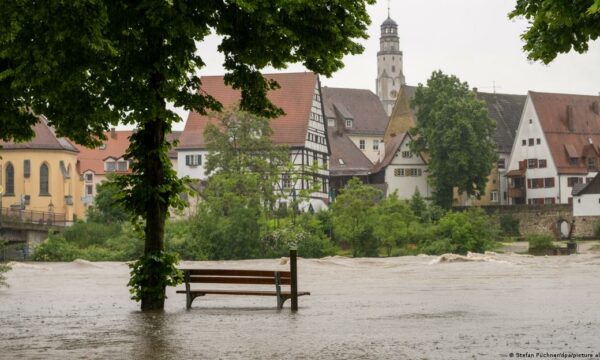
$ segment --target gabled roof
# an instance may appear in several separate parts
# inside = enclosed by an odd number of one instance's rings
[[[527,97],[526,95],[505,94],[477,92],[477,98],[486,102],[489,117],[496,122],[496,129],[493,137],[497,147],[497,151],[501,153],[510,153],[512,148],[518,127]]]
[[[372,163],[356,145],[346,135],[333,131],[328,131],[328,139],[331,150],[331,154],[329,162],[329,172],[331,176],[341,176],[364,175],[369,175],[372,167]]]
[[[584,156],[597,156],[593,154],[600,143],[600,96],[577,95],[534,92],[530,91],[529,96],[537,114],[555,164],[559,173],[570,174],[578,174],[587,173],[587,165]],[[572,165],[570,158],[578,158],[578,165]],[[595,147],[594,152],[590,152],[587,148],[591,146]]]
[[[104,142],[105,148],[100,147],[92,149],[79,145],[78,146],[80,153],[78,157],[80,174],[90,171],[98,175],[105,174],[104,165],[105,159],[109,158],[118,159],[124,156],[130,143],[129,137],[135,132],[131,130],[126,130],[124,131],[109,131],[105,132],[106,139]]]
[[[18,143],[0,141],[0,147],[4,150],[16,150],[20,149],[41,150],[59,150],[73,152],[78,152],[78,150],[74,143],[63,137],[57,137],[52,127],[48,125],[48,120],[41,115],[38,122],[33,126],[34,136],[30,141]]]
[[[386,143],[385,148],[385,154],[383,159],[374,164],[373,169],[373,173],[377,173],[389,165],[396,155],[397,152],[406,137],[409,137],[409,134],[405,132],[405,133],[398,134],[393,137]]]
[[[275,105],[283,109],[285,115],[272,120],[271,127],[273,131],[272,140],[275,144],[294,146],[301,146],[305,145],[308,124],[312,105],[314,90],[318,80],[317,74],[310,72],[292,73],[264,74],[265,78],[275,80],[280,86],[278,90],[269,91],[267,97]],[[180,138],[178,149],[204,149],[206,146],[203,134],[206,125],[216,119],[194,112],[190,112],[184,131]],[[226,108],[230,107],[239,102],[241,95],[239,91],[225,85],[223,76],[205,76],[201,78],[202,84],[200,91],[212,96]]]
[[[493,137],[497,147],[498,152],[505,153],[510,153],[512,148],[524,106],[527,96],[521,95],[477,92],[477,98],[485,102],[488,110],[488,116],[496,122],[496,129]],[[403,85],[400,90],[390,118],[390,121],[386,130],[384,140],[388,142],[391,137],[406,132],[416,125],[416,111],[410,107],[410,102],[414,96],[417,88],[413,86]]]
[[[586,183],[578,183],[574,184],[572,191],[572,196],[579,196],[589,194],[600,194],[600,176],[597,174],[592,180]]]
[[[346,128],[344,131],[350,134],[358,134],[380,136],[384,134],[388,121],[388,117],[379,98],[374,93],[369,90],[361,89],[337,88],[323,87],[322,91],[325,115],[328,119],[335,118],[336,114],[335,109],[345,118],[349,118],[353,119],[353,123],[352,128]]]

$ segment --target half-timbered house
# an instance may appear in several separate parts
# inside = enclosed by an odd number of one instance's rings
[[[274,80],[280,85],[280,89],[269,91],[268,96],[269,100],[284,111],[283,115],[271,121],[272,135],[272,142],[277,145],[286,145],[289,149],[291,161],[294,165],[294,174],[284,173],[275,191],[279,191],[285,201],[299,195],[301,190],[314,190],[310,195],[310,201],[304,205],[318,211],[328,205],[329,175],[328,167],[330,152],[324,118],[320,81],[315,73],[295,73],[265,74],[266,78]],[[204,167],[208,152],[204,137],[204,131],[207,124],[216,119],[191,111],[176,150],[178,154],[177,169],[179,177],[188,176],[194,179],[206,180],[208,176]],[[224,84],[224,76],[202,76],[202,92],[212,96],[227,108],[235,105],[240,100],[240,92]]]

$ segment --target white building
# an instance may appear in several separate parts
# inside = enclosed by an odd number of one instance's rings
[[[271,121],[273,144],[289,146],[290,158],[300,176],[283,175],[277,190],[281,192],[283,196],[289,198],[304,189],[313,188],[314,183],[318,185],[319,190],[310,194],[310,204],[315,211],[324,208],[328,205],[329,187],[329,175],[328,166],[330,153],[322,101],[320,81],[315,73],[264,74],[266,78],[275,80],[280,86],[278,90],[269,91],[268,97],[271,102],[282,109],[285,114]],[[179,177],[188,176],[193,179],[206,180],[208,176],[205,171],[207,150],[204,138],[204,130],[207,124],[216,119],[193,112],[189,116],[177,149],[177,171]],[[202,91],[212,96],[227,108],[236,104],[240,98],[239,92],[224,84],[223,76],[202,77]],[[314,165],[318,165],[319,169],[314,172]],[[300,178],[292,184],[294,178]]]
[[[392,137],[387,144],[385,156],[382,161],[375,165],[371,179],[372,183],[385,183],[387,188],[387,195],[396,192],[399,199],[410,199],[414,194],[418,190],[423,197],[428,198],[432,197],[432,190],[428,180],[428,167],[427,162],[423,155],[419,153],[415,153],[410,150],[411,136],[407,133],[403,133]]]
[[[399,38],[397,30],[398,26],[396,22],[390,18],[388,13],[388,17],[381,25],[380,49],[377,55],[377,69],[376,92],[388,116],[390,115],[392,111],[401,86],[405,84],[405,78],[403,74],[403,53],[400,51]]]
[[[581,183],[574,185],[572,193],[573,197],[573,216],[600,216],[600,176],[597,175],[590,181],[585,184]]]
[[[511,204],[539,204],[572,203],[572,190],[575,184],[588,182],[597,174],[600,151],[600,96],[592,96],[529,92],[515,139],[509,162],[507,176],[509,180],[508,196]]]

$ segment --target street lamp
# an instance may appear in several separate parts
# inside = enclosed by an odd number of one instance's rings
[[[54,211],[54,206],[52,202],[52,200],[50,200],[50,202],[48,206],[49,219],[48,220],[49,224],[51,224],[53,223]]]

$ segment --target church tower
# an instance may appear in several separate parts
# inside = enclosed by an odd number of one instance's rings
[[[377,54],[377,67],[378,72],[376,82],[376,89],[377,95],[380,99],[388,116],[391,114],[395,101],[401,86],[405,84],[402,65],[402,53],[399,47],[399,39],[397,31],[398,26],[396,22],[390,18],[388,8],[388,17],[381,25],[380,50]]]

